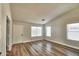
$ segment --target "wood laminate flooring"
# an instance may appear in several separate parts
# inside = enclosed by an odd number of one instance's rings
[[[75,52],[72,50],[64,48],[60,46],[56,45],[51,42],[44,40],[41,40],[33,42],[22,43],[14,44],[12,47],[11,51],[7,53],[7,56],[78,56],[79,55],[79,51]]]

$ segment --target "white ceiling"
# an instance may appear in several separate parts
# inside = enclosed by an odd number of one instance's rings
[[[15,3],[17,4],[13,3],[14,4],[10,4],[12,15],[13,20],[17,20],[29,22],[34,23],[42,24],[46,23],[52,19],[52,20],[59,15],[73,8],[79,4],[66,4],[68,3],[64,4],[58,4],[52,3],[51,4],[49,3],[50,4],[46,3],[41,4],[41,3],[36,4],[32,3],[33,4],[27,3]],[[45,21],[42,21],[42,19],[45,19]]]

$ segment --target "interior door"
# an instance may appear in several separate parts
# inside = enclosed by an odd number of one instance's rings
[[[23,38],[23,34],[24,26],[21,24],[14,24],[13,27],[13,43],[22,43],[24,36]]]

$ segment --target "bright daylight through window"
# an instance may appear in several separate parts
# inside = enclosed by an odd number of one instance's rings
[[[31,29],[31,36],[34,37],[38,36],[42,36],[42,27],[40,27],[32,26]]]
[[[47,26],[46,29],[46,36],[51,37],[51,26]]]
[[[67,27],[67,39],[72,40],[79,41],[79,23],[74,23],[72,24],[68,24]]]

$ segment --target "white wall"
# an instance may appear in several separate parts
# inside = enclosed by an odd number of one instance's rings
[[[8,3],[3,4],[5,3],[1,4],[1,14],[2,12],[1,17],[1,28],[2,26],[1,31],[1,36],[2,34],[1,39],[1,49],[2,55],[6,55],[6,16],[8,16],[10,20],[10,36],[9,34],[10,42],[9,43],[11,47],[12,35],[12,22],[10,10],[10,7]]]
[[[49,40],[47,36],[46,38],[47,40],[54,41],[65,44],[79,48],[79,41],[72,41],[67,39],[67,34],[66,25],[69,23],[75,23],[75,22],[79,23],[79,7],[75,9],[63,14],[62,15],[58,17],[53,20],[53,19],[45,25],[48,26],[49,24],[52,28],[52,37],[50,37]]]
[[[0,53],[1,51],[1,44],[2,46],[1,41],[2,41],[1,38],[1,25],[2,13],[2,5],[0,3]]]
[[[31,37],[31,26],[43,26],[40,24],[36,24],[25,22],[19,21],[15,21],[14,19],[13,24],[13,44],[17,43],[28,42],[32,41],[41,40],[43,39],[43,35],[42,37]],[[21,35],[22,33],[23,35],[24,36]]]

